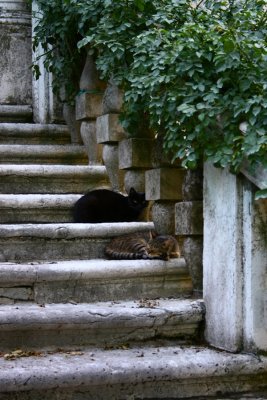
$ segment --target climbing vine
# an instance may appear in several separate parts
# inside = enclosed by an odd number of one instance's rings
[[[214,1],[160,0],[49,0],[44,3],[38,0],[41,16],[35,31],[35,46],[41,42],[46,53],[46,66],[55,76],[55,85],[66,85],[68,78],[77,71],[77,63],[85,49],[94,55],[98,70],[104,80],[112,78],[125,92],[121,123],[133,137],[145,117],[154,133],[164,135],[164,149],[170,153],[173,160],[180,158],[185,167],[194,168],[204,160],[208,160],[217,166],[228,167],[233,171],[238,171],[244,159],[248,159],[252,164],[260,162],[267,166],[267,5],[265,0],[218,0]]]
[[[39,60],[41,57],[44,61],[44,65],[47,71],[53,73],[53,91],[63,100],[69,102],[73,102],[79,88],[79,80],[84,65],[87,52],[85,48],[78,49],[77,44],[82,38],[89,26],[91,26],[98,20],[97,1],[94,1],[93,7],[89,6],[84,10],[90,15],[90,19],[85,19],[83,10],[85,6],[76,1],[66,0],[36,0],[35,2],[38,6],[38,10],[33,12],[35,20],[33,43],[33,49],[37,55],[33,66],[33,70],[37,79],[40,75]],[[102,2],[98,1],[99,5]]]

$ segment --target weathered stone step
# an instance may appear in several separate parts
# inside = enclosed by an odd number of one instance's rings
[[[72,210],[74,203],[82,196],[78,194],[52,194],[48,195],[44,194],[19,194],[15,195],[9,194],[0,194],[0,223],[4,224],[19,223],[50,223],[73,222]]]
[[[88,157],[84,146],[76,145],[23,145],[13,144],[9,145],[5,144],[0,144],[0,163],[4,164],[8,163],[13,164],[56,164],[71,165],[75,164],[88,165]]]
[[[24,264],[4,263],[0,264],[0,304],[13,304],[19,302],[35,302],[39,304],[48,303],[62,303],[73,302],[78,303],[116,300],[132,300],[142,298],[148,298],[190,296],[192,292],[192,282],[184,258],[167,261],[155,260],[100,260],[102,259],[62,261],[41,264],[35,263]]]
[[[170,346],[166,347],[137,347],[128,349],[98,350],[90,348],[86,350],[51,353],[38,353],[34,356],[16,358],[11,361],[4,357],[0,358],[1,382],[1,400],[58,400],[73,399],[86,400],[90,399],[99,400],[151,399],[183,399],[195,396],[202,396],[206,399],[213,396],[228,398],[229,393],[241,393],[267,390],[267,357],[244,354],[232,354],[201,347]]]
[[[84,224],[67,223],[59,224],[16,224],[8,225],[4,224],[0,225],[0,262],[11,261],[17,261],[21,262],[25,261],[42,260],[61,260],[84,259],[102,258],[104,254],[104,247],[111,238],[118,235],[139,231],[153,229],[153,223],[143,223],[134,222],[130,223],[118,223]]]
[[[32,119],[32,106],[28,105],[0,105],[0,121],[11,122],[20,122],[31,121]]]
[[[108,179],[106,169],[104,166],[78,166],[56,165],[22,165],[2,164],[0,167],[0,193],[7,194],[25,194],[29,193],[38,194],[42,193],[46,194],[59,193],[57,194],[72,193],[83,193],[95,187],[108,185]]]
[[[43,348],[56,349],[60,347],[67,348],[71,346],[94,346],[101,347],[119,345],[135,341],[153,340],[159,338],[190,340],[194,339],[199,331],[199,326],[203,319],[203,303],[199,301],[173,299],[169,300],[159,299],[160,300],[112,302],[70,304],[46,304],[41,307],[37,305],[18,304],[13,306],[0,306],[0,351],[7,351],[14,350],[18,348],[26,349]]]
[[[229,394],[229,392],[225,397],[222,393],[222,395],[209,396],[208,399],[211,400],[266,400],[267,398],[267,390],[260,391],[256,391],[243,393],[238,393],[232,394],[234,393]],[[205,396],[193,396],[195,397],[190,397],[190,400],[205,400],[208,398]]]
[[[71,139],[70,134],[66,125],[53,124],[49,124],[11,123],[0,123],[0,144],[21,144],[30,145],[34,144],[38,145],[45,144],[66,144],[70,143]]]

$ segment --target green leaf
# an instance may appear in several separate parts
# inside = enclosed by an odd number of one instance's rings
[[[233,40],[229,38],[226,38],[223,43],[225,53],[229,53],[235,50],[235,44]]]
[[[266,199],[267,197],[267,189],[263,189],[258,191],[255,193],[255,200],[264,199]]]
[[[77,45],[77,46],[79,49],[85,46],[89,43],[91,42],[92,38],[91,36],[88,36],[78,42]]]
[[[205,113],[202,113],[198,115],[198,119],[201,121],[203,121],[205,119],[206,115]]]
[[[145,132],[144,123],[154,132],[163,132],[164,147],[170,150],[171,157],[182,157],[184,166],[194,168],[199,160],[207,159],[220,166],[236,171],[243,160],[249,156],[250,160],[263,162],[266,156],[267,108],[267,81],[266,13],[264,0],[214,1],[200,1],[201,6],[194,8],[189,0],[89,0],[36,0],[40,10],[34,30],[33,46],[36,50],[42,47],[45,53],[34,62],[35,75],[39,75],[38,60],[43,57],[45,68],[53,73],[53,89],[56,94],[66,93],[65,101],[74,103],[80,78],[88,52],[94,57],[100,78],[107,82],[112,79],[125,94],[122,110],[122,122],[129,135],[136,135],[136,131]],[[241,132],[239,126],[244,121],[248,127],[247,132]]]
[[[135,5],[140,11],[144,11],[145,7],[144,0],[134,0]]]

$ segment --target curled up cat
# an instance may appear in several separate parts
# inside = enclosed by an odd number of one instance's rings
[[[91,223],[114,222],[125,222],[138,221],[143,211],[148,206],[148,202],[145,199],[145,193],[137,192],[134,188],[130,188],[128,197],[108,189],[99,189],[90,191],[83,196],[75,203],[73,213],[74,221],[78,223]]]
[[[106,247],[104,252],[108,258],[115,259],[159,259],[167,261],[171,258],[176,258],[180,256],[179,246],[177,240],[173,236],[167,235],[159,235],[152,231],[135,233],[115,237]]]

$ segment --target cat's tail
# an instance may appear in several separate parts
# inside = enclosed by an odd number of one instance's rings
[[[150,259],[150,256],[146,253],[142,252],[122,252],[111,250],[113,249],[106,248],[105,251],[106,256],[111,259],[119,259],[117,260],[126,259],[130,260],[141,259]]]

